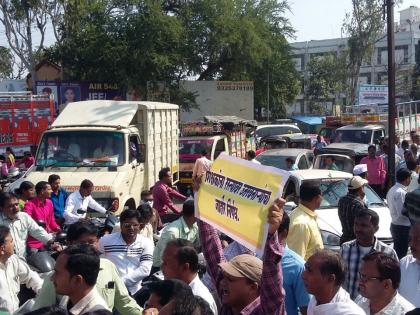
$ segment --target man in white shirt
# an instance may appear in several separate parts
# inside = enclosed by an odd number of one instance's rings
[[[19,307],[19,303],[18,294],[20,289],[20,285],[24,284],[29,287],[37,293],[38,293],[42,286],[43,282],[37,273],[31,270],[27,264],[16,255],[14,255],[14,248],[13,239],[9,228],[5,226],[0,226],[0,311],[6,312],[12,315]]]
[[[397,182],[388,192],[386,198],[392,219],[391,224],[391,232],[394,243],[394,249],[397,254],[399,259],[407,255],[409,237],[410,222],[408,217],[402,214],[404,207],[405,197],[407,192],[407,188],[411,180],[411,172],[406,168],[398,169],[397,176]]]
[[[192,179],[193,183],[193,190],[196,191],[199,189],[201,182],[202,178],[206,172],[210,170],[212,163],[212,161],[207,158],[207,153],[208,155],[207,149],[203,149],[201,152],[201,157],[196,160],[193,169]]]
[[[192,242],[184,239],[176,239],[168,242],[163,252],[161,269],[166,280],[177,279],[183,281],[191,287],[193,294],[199,296],[205,300],[209,305],[214,314],[217,315],[217,306],[212,295],[206,286],[201,281],[198,274],[199,262],[198,255],[194,247]]]
[[[139,212],[136,210],[129,209],[122,212],[120,217],[121,227],[121,232],[111,234],[103,236],[99,242],[99,247],[104,256],[115,264],[121,278],[132,296],[140,290],[142,286],[142,280],[149,275],[152,267],[153,258],[154,244],[152,240],[139,234],[140,230],[145,226]]]
[[[415,222],[412,226],[410,230],[410,245],[411,255],[408,255],[400,260],[401,277],[401,281],[399,289],[399,293],[406,299],[416,307],[420,307],[420,222]]]
[[[90,244],[82,244],[78,245],[72,245],[68,247],[59,255],[54,268],[54,274],[50,277],[56,289],[56,293],[64,296],[60,302],[60,307],[68,310],[73,315],[77,315],[100,310],[109,310],[106,303],[99,294],[95,286],[100,268],[100,261],[99,254]]]
[[[381,315],[404,315],[409,311],[414,309],[413,305],[400,295],[398,294],[397,290],[400,283],[401,275],[400,268],[398,260],[384,253],[378,252],[374,252],[364,256],[360,271],[359,287],[360,295],[355,301],[368,315],[372,314]]]
[[[88,207],[101,213],[105,214],[108,210],[95,201],[91,195],[93,191],[94,187],[93,183],[90,180],[86,179],[82,181],[79,189],[68,196],[63,216],[65,220],[65,224],[69,225],[78,221],[85,218]],[[111,208],[111,211],[116,211],[117,202],[114,201]],[[83,210],[83,213],[77,213],[78,209]]]
[[[305,264],[305,270],[302,274],[302,278],[308,293],[313,295],[309,303],[307,313],[309,315],[323,315],[327,314],[342,315],[366,315],[365,312],[352,301],[349,294],[341,287],[345,278],[345,264],[338,253],[328,250],[319,250],[309,258]]]

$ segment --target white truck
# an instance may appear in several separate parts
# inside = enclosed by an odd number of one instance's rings
[[[179,169],[178,139],[179,135],[178,120],[178,105],[154,102],[100,101],[83,101],[68,104],[49,129],[44,132],[38,147],[35,164],[27,171],[23,178],[11,185],[9,189],[13,190],[19,186],[21,181],[26,180],[36,183],[42,180],[46,181],[51,174],[58,174],[64,187],[71,192],[77,190],[84,179],[90,179],[95,186],[93,197],[107,209],[115,199],[119,201],[118,213],[127,208],[134,208],[139,205],[141,191],[150,188],[158,179],[158,173],[162,167],[169,167],[174,175],[174,182],[178,180]]]

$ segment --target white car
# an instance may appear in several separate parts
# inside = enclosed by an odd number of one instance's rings
[[[285,211],[290,212],[295,208],[298,200],[301,182],[312,181],[320,182],[320,186],[323,196],[320,208],[316,212],[318,216],[318,223],[325,248],[336,250],[340,250],[340,237],[342,233],[341,223],[338,214],[338,202],[341,197],[346,195],[348,191],[348,181],[353,175],[345,172],[326,170],[320,170],[313,169],[307,170],[290,171],[290,176],[283,190],[283,196],[286,200]],[[380,219],[379,224],[379,229],[376,234],[377,238],[387,244],[392,244],[392,237],[390,231],[391,218],[389,209],[386,204],[373,190],[370,186],[366,185],[364,190],[366,195],[366,204],[368,208],[378,213]]]
[[[276,124],[272,125],[262,125],[258,126],[255,132],[255,137],[258,145],[259,141],[260,143],[261,138],[269,136],[278,135],[303,134],[302,133],[302,132],[298,126],[294,124]]]

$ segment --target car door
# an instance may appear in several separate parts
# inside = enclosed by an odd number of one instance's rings
[[[298,160],[297,165],[299,170],[301,170],[308,169],[309,167],[307,159],[305,154],[302,154],[298,156]]]

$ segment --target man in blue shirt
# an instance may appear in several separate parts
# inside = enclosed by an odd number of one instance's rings
[[[65,208],[66,202],[68,196],[68,192],[62,187],[61,186],[60,176],[55,174],[51,174],[48,179],[48,183],[50,184],[52,191],[51,197],[50,198],[53,204],[54,208],[54,214],[56,221],[59,225],[61,225],[65,222],[63,216]]]

